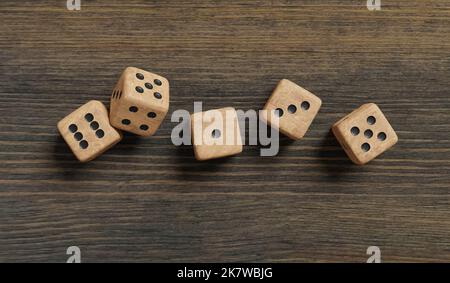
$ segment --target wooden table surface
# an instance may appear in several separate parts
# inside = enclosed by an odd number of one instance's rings
[[[68,246],[80,246],[83,262],[236,262],[366,262],[368,246],[379,246],[384,262],[431,262],[450,261],[450,1],[382,0],[382,11],[368,11],[365,0],[341,1],[336,0],[208,1],[82,0],[81,11],[67,11],[65,0],[27,1],[1,0],[0,9],[0,262],[66,262]],[[170,122],[170,114],[177,109],[193,110],[193,101],[202,101],[206,110],[228,106],[244,110],[261,109],[277,82],[283,78],[293,80],[322,98],[323,106],[306,137],[296,143],[282,137],[280,154],[275,157],[260,157],[258,146],[248,146],[242,155],[224,160],[199,163],[194,160],[192,147],[175,147],[169,136],[175,124]],[[165,75],[171,82],[171,105],[168,117],[154,137],[144,139],[128,134],[121,143],[90,164],[79,164],[57,132],[56,122],[92,98],[107,103],[113,87],[125,66],[134,66]],[[400,141],[394,148],[365,167],[353,166],[330,132],[330,125],[367,101],[378,103],[398,133]]]

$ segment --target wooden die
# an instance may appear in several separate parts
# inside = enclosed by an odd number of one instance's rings
[[[390,148],[398,142],[398,137],[394,130],[380,109],[376,104],[370,103],[362,106],[337,122],[333,125],[332,130],[337,139],[342,146],[349,157],[355,163],[361,165],[366,164]]]
[[[81,162],[87,162],[97,157],[120,141],[122,138],[122,134],[112,127],[109,122],[108,112],[105,106],[99,101],[90,101],[73,112],[60,121],[57,126],[60,133],[75,155]]]
[[[127,67],[123,73],[113,92],[111,99],[110,120],[111,124],[116,128],[142,136],[152,136],[160,126],[168,111],[169,107],[169,82],[166,78],[143,70],[132,67]]]
[[[242,152],[243,148],[239,124],[236,109],[229,107],[231,108],[226,108],[191,114],[191,123],[193,147],[196,159],[201,161],[225,157],[238,154]]]
[[[322,103],[321,99],[305,89],[286,79],[282,79],[265,105],[262,115],[262,120],[273,128],[278,130],[285,135],[294,140],[298,140],[304,137],[320,108]],[[278,119],[277,123],[272,119]],[[273,117],[274,113],[277,117]]]

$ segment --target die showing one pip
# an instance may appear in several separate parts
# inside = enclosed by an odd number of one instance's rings
[[[60,121],[57,126],[60,133],[75,155],[81,162],[87,162],[97,157],[120,141],[122,137],[121,133],[115,129],[110,125],[107,108],[99,101],[90,101],[73,112]]]
[[[380,109],[376,104],[371,103],[363,105],[359,108],[337,122],[333,125],[332,130],[337,139],[351,160],[358,165],[363,165],[369,162],[390,148],[398,142],[398,137],[394,130]]]
[[[192,139],[195,156],[197,160],[201,161],[225,157],[238,154],[243,151],[243,147],[238,119],[236,110],[230,107],[228,108],[224,108],[191,114],[191,121]]]
[[[111,124],[116,128],[142,136],[152,136],[160,126],[168,111],[169,107],[169,81],[164,77],[139,69],[132,67],[126,68],[113,91],[111,99],[110,120]]]
[[[265,106],[261,117],[264,122],[276,129],[290,138],[296,140],[303,138],[320,109],[322,102],[320,98],[294,83],[286,79],[282,79],[278,84]],[[275,115],[279,118],[276,124],[273,119],[277,117],[272,116]]]

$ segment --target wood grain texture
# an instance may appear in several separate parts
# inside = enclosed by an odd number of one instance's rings
[[[65,262],[67,246],[78,245],[82,250],[82,261],[94,262],[252,261],[261,262],[365,262],[367,246],[379,245],[384,262],[450,261],[450,81],[450,3],[446,0],[425,1],[409,0],[383,1],[382,12],[369,12],[364,1],[291,1],[287,0],[257,1],[156,1],[120,0],[82,1],[82,11],[67,12],[64,0],[24,1],[1,0],[0,9],[0,262]],[[56,122],[90,99],[100,100],[106,104],[121,72],[128,66],[136,66],[165,76],[171,81],[171,113],[178,108],[192,110],[194,101],[203,101],[205,110],[226,107],[246,110],[262,108],[279,79],[289,78],[323,99],[322,108],[304,139],[296,143],[283,138],[281,151],[278,157],[260,158],[258,147],[246,147],[241,155],[229,159],[202,163],[195,162],[191,147],[173,147],[169,137],[174,124],[167,118],[155,136],[148,139],[127,135],[122,142],[92,163],[79,164],[57,132]],[[389,119],[401,140],[393,149],[363,168],[353,165],[330,133],[331,124],[367,101],[377,103]]]

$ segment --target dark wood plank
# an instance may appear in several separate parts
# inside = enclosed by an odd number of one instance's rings
[[[0,4],[0,249],[0,262],[45,261],[66,261],[65,249],[73,244],[81,247],[83,261],[190,261],[365,262],[367,246],[376,245],[382,249],[383,262],[450,261],[450,256],[450,95],[450,3],[444,0],[426,1],[383,1],[382,11],[369,12],[364,1],[262,1],[137,1],[82,1],[82,11],[67,12],[64,0],[28,1],[2,0]],[[194,162],[192,148],[172,146],[169,136],[174,125],[168,118],[154,138],[142,139],[127,134],[123,142],[92,163],[79,165],[55,130],[57,121],[88,100],[97,99],[107,103],[111,89],[125,66],[136,66],[163,74],[171,80],[171,112],[177,109],[192,110],[194,101],[203,101],[206,109],[230,106],[245,110],[261,108],[279,78],[289,78],[320,96],[325,104],[304,141],[292,143],[283,138],[279,157],[260,158],[258,147],[248,146],[243,154],[230,159],[203,163]],[[331,124],[366,101],[379,103],[401,138],[398,145],[368,166],[358,167],[351,164],[329,131]]]

